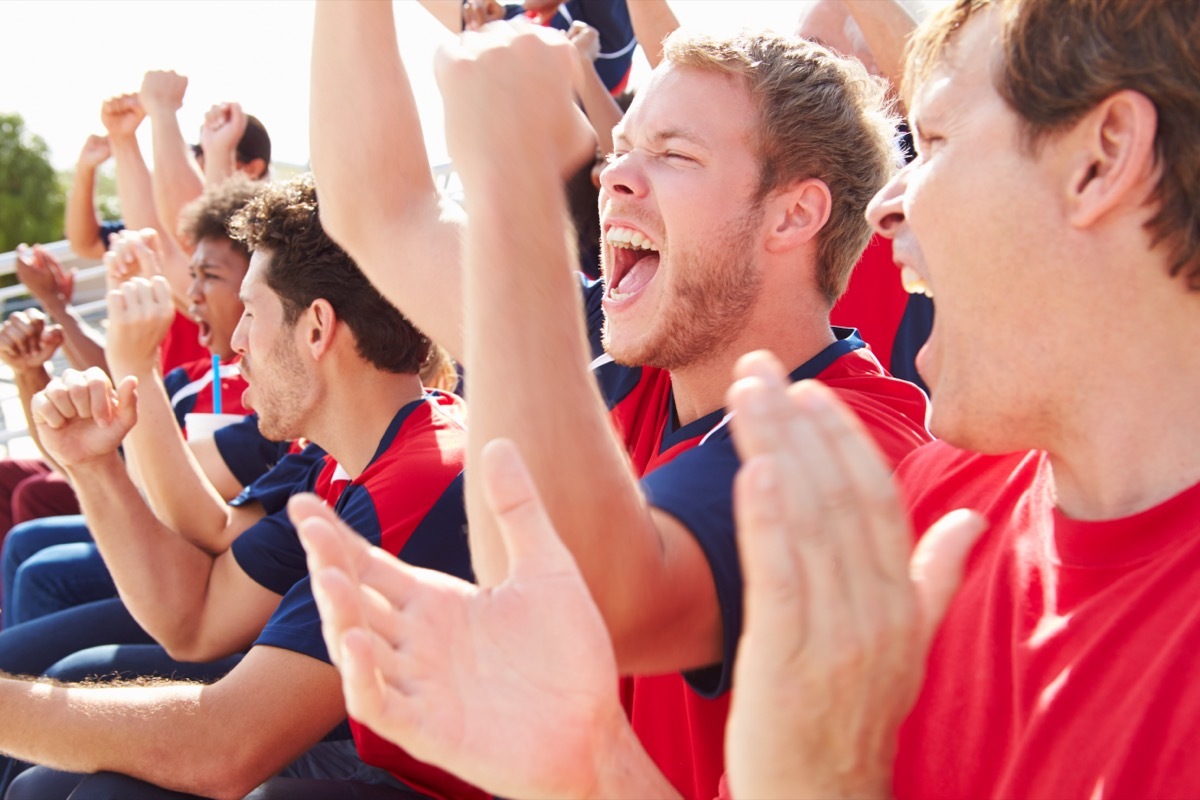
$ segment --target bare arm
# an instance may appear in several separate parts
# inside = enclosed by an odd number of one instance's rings
[[[224,552],[233,541],[227,537],[230,510],[225,501],[209,481],[187,445],[180,430],[160,373],[158,350],[173,321],[174,311],[165,279],[159,277],[147,282],[143,279],[126,282],[108,294],[109,339],[108,355],[112,378],[118,382],[130,375],[138,379],[137,421],[124,441],[126,460],[135,465],[140,486],[154,513],[165,525],[202,550],[214,554]],[[125,238],[121,248],[134,254],[140,264],[152,263],[157,254],[137,234]]]
[[[662,41],[672,32],[681,26],[667,0],[630,0],[627,4],[636,39],[642,48],[652,69],[657,67],[663,56]]]
[[[200,196],[203,190],[203,177],[182,134],[176,115],[182,104],[188,79],[173,72],[151,71],[145,74],[139,96],[151,123],[153,136],[153,151],[155,167],[153,178],[153,197],[157,212],[166,227],[163,232],[182,247],[184,243],[178,242],[178,222],[181,210],[190,202]]]
[[[14,312],[0,328],[0,359],[11,368],[23,412],[27,421],[29,434],[47,461],[56,469],[61,470],[42,448],[31,414],[31,402],[33,395],[42,390],[50,382],[50,376],[46,363],[62,341],[62,334],[60,329],[47,326],[45,317],[34,308],[24,312]]]
[[[452,33],[458,34],[462,29],[462,18],[463,0],[419,0],[420,4],[440,23]]]
[[[623,113],[595,69],[594,61],[599,51],[598,31],[583,23],[576,21],[568,32],[568,37],[575,46],[577,67],[575,74],[575,91],[582,105],[587,118],[595,134],[600,153],[607,154],[613,151],[612,129],[622,120]]]
[[[62,333],[62,346],[69,362],[76,369],[84,370],[93,366],[107,369],[102,335],[83,320],[70,305],[74,282],[73,273],[65,271],[51,253],[38,244],[31,249],[18,248],[16,272],[18,278],[51,318],[56,322]]]
[[[565,236],[566,216],[560,168],[589,146],[589,136],[573,127],[568,43],[536,31],[511,28],[471,42],[472,51],[441,59],[438,78],[446,98],[448,140],[462,177],[470,220],[465,247],[467,347],[472,403],[468,460],[478,464],[482,444],[494,438],[511,438],[523,454],[557,530],[577,560],[611,633],[622,672],[645,672],[705,665],[720,657],[720,621],[711,573],[698,546],[676,521],[649,508],[614,432],[590,371],[578,289]],[[494,584],[505,574],[505,553],[476,481],[467,480],[472,557],[481,585]],[[508,134],[544,156],[532,161],[491,157],[517,143],[494,140]],[[546,387],[536,377],[552,375],[555,403],[544,403]],[[484,98],[505,96],[502,113]],[[486,109],[486,127],[475,117]],[[521,196],[520,205],[502,199]]]
[[[240,798],[312,746],[345,715],[337,671],[328,664],[297,653],[270,647],[255,647],[233,671],[212,686],[179,683],[145,686],[62,686],[4,678],[0,679],[0,711],[6,723],[0,735],[0,750],[12,756],[67,771],[87,773],[105,771],[123,773],[169,789],[218,798]]]
[[[460,247],[461,209],[439,195],[430,169],[415,101],[397,45],[391,2],[323,0],[317,4],[314,28],[310,121],[313,170],[321,193],[321,221],[327,231],[354,259],[380,291],[398,306],[416,325],[458,359],[462,358]]]
[[[894,91],[898,91],[904,68],[904,51],[908,38],[917,25],[917,20],[900,0],[842,0],[843,4],[860,29],[882,76],[890,82]]]
[[[80,257],[99,259],[107,248],[100,236],[100,222],[94,204],[95,174],[99,166],[112,155],[107,136],[90,135],[86,141],[77,161],[67,202],[65,221],[65,233],[73,251]]]
[[[32,413],[44,446],[72,479],[97,545],[131,614],[176,658],[184,660],[211,660],[248,647],[278,604],[279,598],[243,573],[229,550],[215,556],[188,541],[159,520],[136,489],[115,449],[136,421],[135,380],[125,379],[116,394],[102,372],[91,370],[86,374],[68,371],[33,399]],[[261,509],[233,508],[212,537],[230,540],[263,516]]]

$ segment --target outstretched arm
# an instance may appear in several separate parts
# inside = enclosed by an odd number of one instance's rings
[[[656,68],[663,58],[662,42],[672,32],[681,26],[667,0],[627,0],[630,19],[635,35],[645,54],[651,68]]]
[[[66,206],[65,227],[66,236],[75,254],[83,258],[99,259],[104,253],[107,243],[102,241],[100,235],[100,221],[96,212],[94,201],[95,175],[100,165],[111,156],[111,148],[107,136],[90,135],[84,144],[77,162]]]
[[[69,370],[32,399],[32,416],[47,452],[61,465],[73,483],[99,549],[125,603],[138,622],[176,658],[183,660],[212,660],[248,647],[280,600],[243,573],[229,550],[216,556],[193,544],[160,522],[130,479],[117,448],[137,419],[136,378],[124,378],[116,392],[103,372],[93,369],[84,374]],[[220,535],[230,540],[262,516],[261,510],[232,509]]]
[[[14,312],[0,328],[0,359],[11,369],[31,438],[52,466],[59,468],[43,449],[32,419],[31,408],[32,397],[49,383],[50,377],[46,364],[63,340],[61,328],[47,324],[48,320],[36,308],[22,312]]]
[[[171,71],[150,71],[144,75],[139,97],[152,126],[154,163],[153,190],[154,203],[165,227],[159,231],[172,238],[182,247],[183,243],[178,241],[178,222],[181,210],[190,202],[200,196],[203,190],[203,176],[193,157],[180,128],[176,114],[182,105],[188,79]]]
[[[708,665],[720,658],[721,632],[714,580],[701,550],[679,522],[649,508],[613,428],[588,366],[589,356],[574,260],[567,245],[568,225],[561,183],[564,167],[593,152],[590,132],[578,128],[570,86],[571,46],[562,36],[531,26],[496,25],[469,35],[439,58],[438,77],[445,100],[448,142],[462,179],[470,222],[465,243],[467,363],[472,403],[468,461],[476,464],[483,442],[510,437],[521,450],[558,531],[577,560],[609,628],[622,671],[649,673]],[[473,565],[482,585],[493,585],[504,575],[505,554],[494,526],[489,523],[477,482],[468,473],[467,492]],[[494,152],[539,152],[537,160],[496,158]],[[544,402],[552,379],[554,403]],[[499,107],[487,99],[506,97]]]
[[[439,195],[429,164],[416,104],[397,44],[391,3],[366,0],[319,0],[314,23],[310,120],[312,163],[321,196],[321,220],[326,230],[353,258],[378,289],[427,334],[460,360],[462,356],[460,245],[461,209]]]
[[[917,698],[930,641],[961,578],[965,558],[984,526],[981,518],[968,512],[953,512],[926,533],[913,553],[911,531],[888,468],[857,418],[822,384],[810,380],[788,386],[784,368],[773,356],[760,352],[742,358],[729,397],[735,440],[745,463],[734,482],[738,540],[745,580],[745,628],[739,646],[726,748],[730,787],[735,798],[889,796],[897,731]]]
[[[678,796],[639,745],[616,698],[616,665],[604,625],[570,554],[558,539],[513,443],[499,440],[486,448],[478,468],[486,490],[489,516],[494,517],[510,559],[509,571],[500,585],[486,591],[441,573],[415,568],[363,541],[314,496],[295,497],[288,507],[306,547],[328,647],[341,673],[350,715],[415,755],[501,796],[563,798],[665,798]]]
[[[55,257],[39,244],[32,248],[18,247],[16,270],[17,277],[61,329],[63,348],[69,362],[76,369],[84,370],[93,366],[107,369],[102,335],[88,324],[70,305],[74,284],[74,273],[65,270]]]
[[[0,731],[0,753],[70,772],[89,773],[104,771],[123,773],[169,789],[215,798],[241,798],[315,744],[345,715],[334,667],[298,653],[271,647],[256,647],[225,677],[214,684],[172,683],[126,686],[65,685],[0,677],[0,709],[6,723]]]
[[[917,25],[917,20],[900,0],[840,0],[860,29],[882,77],[888,79],[897,95],[904,68],[904,53],[908,38]]]

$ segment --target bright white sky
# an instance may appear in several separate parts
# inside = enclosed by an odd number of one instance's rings
[[[0,79],[0,111],[16,111],[24,117],[28,129],[46,139],[56,169],[72,167],[87,133],[103,133],[99,120],[100,101],[110,95],[137,90],[146,69],[172,69],[189,77],[189,86],[179,118],[186,136],[194,137],[209,106],[220,101],[237,101],[263,121],[271,136],[275,161],[302,165],[308,162],[308,82],[313,0],[244,0],[237,2],[114,0],[5,0],[0,3],[0,30],[5,31],[4,64]],[[446,160],[441,137],[442,111],[430,68],[436,45],[448,35],[414,0],[396,0],[396,18],[401,50],[413,80],[433,161]],[[715,31],[764,26],[790,32],[802,0],[673,0],[672,5],[684,26]],[[143,124],[138,135],[149,160],[149,124]],[[644,60],[635,65],[634,84],[645,69]]]

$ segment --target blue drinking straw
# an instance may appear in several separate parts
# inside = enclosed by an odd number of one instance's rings
[[[220,377],[220,358],[215,353],[212,357],[212,374],[213,410],[215,414],[222,414],[222,403]]]

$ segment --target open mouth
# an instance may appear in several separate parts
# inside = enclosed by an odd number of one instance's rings
[[[212,327],[205,319],[197,315],[193,314],[192,318],[198,329],[198,342],[202,347],[209,348],[213,340]]]
[[[607,293],[608,297],[616,302],[637,294],[652,280],[657,271],[660,260],[658,247],[641,233],[621,226],[614,226],[605,231],[605,241],[612,249],[612,267]]]

